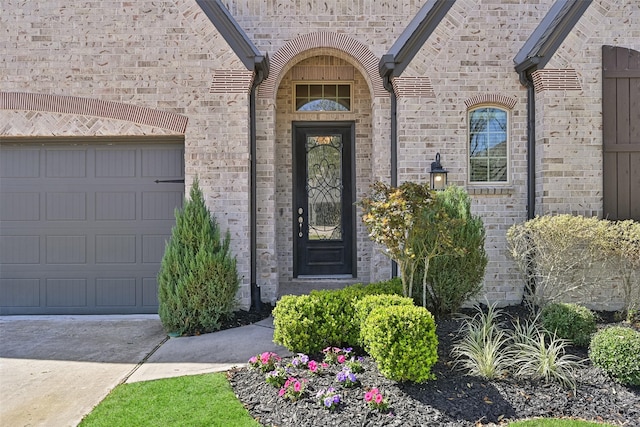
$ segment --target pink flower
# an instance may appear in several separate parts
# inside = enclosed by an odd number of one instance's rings
[[[279,391],[278,396],[279,394],[279,398],[280,397],[284,396],[286,392],[285,388],[281,388]]]
[[[270,354],[271,353],[265,352],[261,354],[260,357],[262,363],[265,364],[269,362]]]
[[[372,392],[367,392],[364,397],[365,401],[369,402],[372,401],[373,397]]]
[[[383,396],[380,394],[376,394],[375,400],[376,404],[381,404],[383,401]]]
[[[376,388],[373,388],[370,390],[372,394],[378,394],[379,392],[380,391]]]
[[[254,364],[258,363],[257,362],[257,358],[258,357],[254,356],[249,359],[249,363]]]
[[[297,381],[296,381],[294,385],[294,391],[299,392],[300,392],[301,388],[301,383]]]
[[[317,371],[318,367],[318,365],[316,361],[311,360],[311,361],[308,362],[308,367],[310,371],[315,373]]]
[[[337,358],[338,363],[342,364],[343,363],[346,361],[346,357],[343,355],[339,355]]]
[[[321,365],[322,368],[327,368],[330,366],[326,363],[324,361]]]

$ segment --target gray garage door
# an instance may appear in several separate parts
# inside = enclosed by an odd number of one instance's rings
[[[165,244],[175,220],[174,209],[181,206],[184,194],[184,149],[182,143],[118,143],[97,138],[89,143],[57,143],[51,140],[44,143],[0,143],[0,314],[80,314],[157,313],[157,288],[156,277]]]

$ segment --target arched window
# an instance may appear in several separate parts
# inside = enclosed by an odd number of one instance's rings
[[[481,106],[468,111],[469,169],[469,183],[504,183],[508,181],[509,172],[508,168],[509,138],[508,126],[509,114],[507,110],[492,106]]]

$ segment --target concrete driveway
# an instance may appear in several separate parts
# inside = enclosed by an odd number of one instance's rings
[[[157,315],[107,316],[86,316],[0,316],[0,426],[74,426],[117,385],[125,380],[147,356],[163,343],[166,337]]]

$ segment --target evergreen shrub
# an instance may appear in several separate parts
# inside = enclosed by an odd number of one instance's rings
[[[410,381],[420,383],[434,378],[431,369],[437,360],[437,339],[435,322],[431,313],[423,307],[401,305],[376,308],[367,318],[362,328],[362,333],[366,350],[376,362],[381,373],[386,377],[395,381]]]
[[[451,225],[446,228],[446,241],[450,242],[450,247],[430,260],[428,265],[427,278],[426,308],[438,318],[457,312],[465,302],[475,297],[481,292],[485,269],[488,261],[484,246],[485,240],[485,230],[481,218],[471,214],[471,199],[463,188],[452,185],[435,194],[435,202],[425,208],[425,211],[436,210],[434,214],[426,215],[427,222],[422,229],[426,230],[433,228],[432,221],[447,221]],[[424,273],[425,265],[424,261],[419,264],[413,286],[416,295],[420,295],[417,291],[422,285],[420,281]],[[413,237],[423,243],[425,239],[438,239],[442,242],[442,237],[432,233],[423,233]],[[438,241],[426,245],[433,247],[438,246]],[[417,230],[422,228],[418,225]]]
[[[618,326],[613,326],[602,330],[596,333],[592,338],[589,350],[589,357],[593,364],[604,370],[605,372],[621,384],[628,385],[640,386],[640,332],[634,330],[629,328]]]
[[[579,346],[586,347],[590,344],[591,337],[596,331],[596,317],[592,311],[587,308],[577,304],[567,303],[553,303],[544,307],[541,313],[541,318],[544,329],[560,338],[568,340]]]
[[[362,327],[365,323],[367,318],[375,308],[401,305],[405,305],[414,306],[413,298],[403,297],[399,295],[368,295],[355,302],[355,314],[353,322],[357,326],[359,334],[357,345],[363,347]]]
[[[359,325],[354,321],[355,311],[354,303],[366,295],[385,294],[389,293],[393,294],[402,293],[402,285],[399,279],[365,285],[361,284],[356,284],[337,290],[314,290],[308,295],[297,296],[285,295],[278,302],[272,312],[274,320],[274,341],[292,351],[310,354],[316,353],[329,346],[355,345],[358,341],[359,333]]]
[[[205,203],[196,178],[190,191],[190,198],[185,201],[182,209],[175,209],[176,224],[173,228],[171,237],[166,245],[158,276],[158,289],[159,315],[166,332],[182,335],[191,335],[219,330],[222,320],[232,314],[236,306],[236,295],[239,285],[239,280],[236,267],[236,259],[229,253],[230,237],[228,231],[222,240],[219,227]]]

